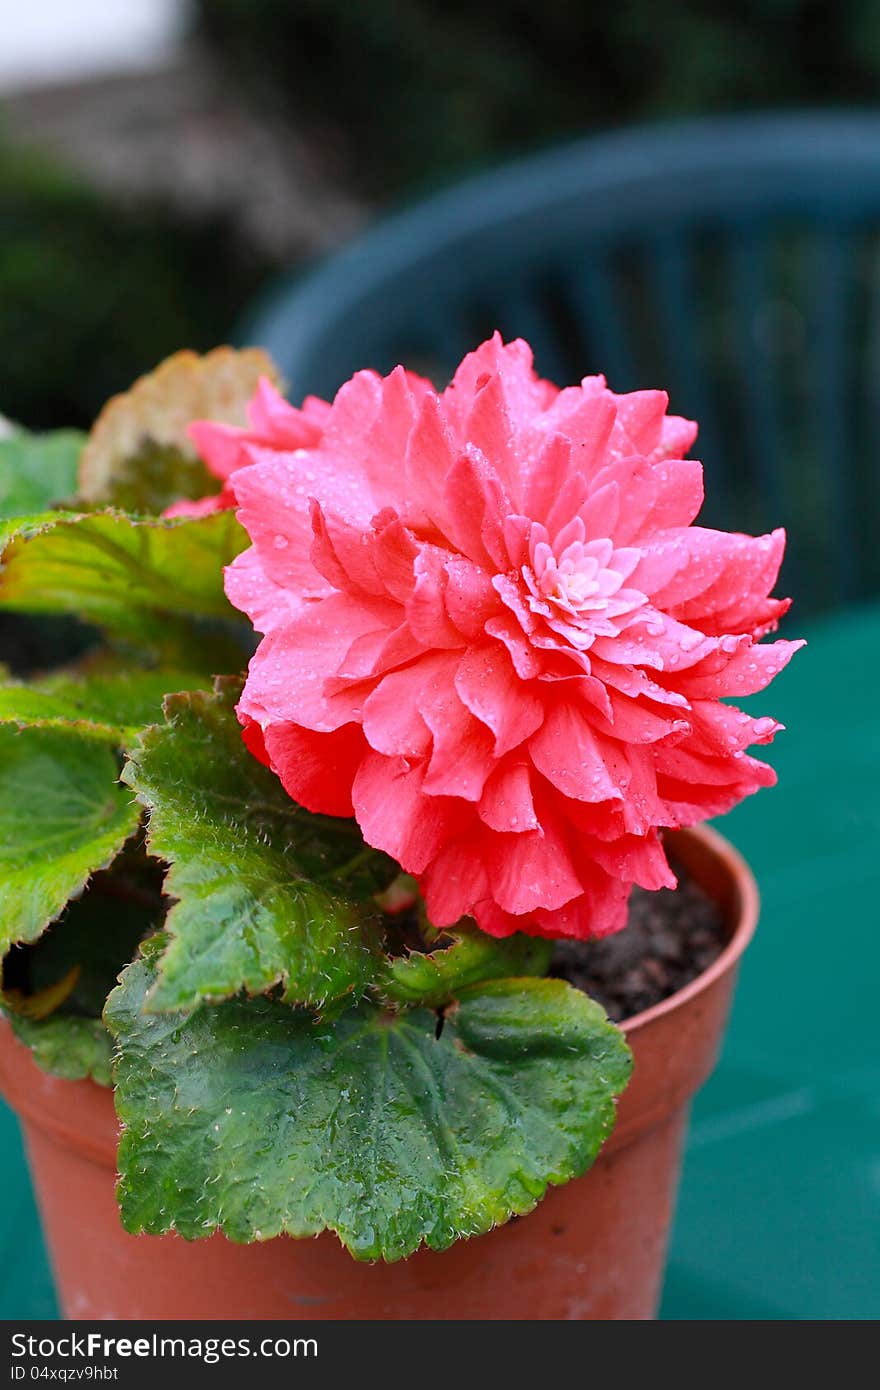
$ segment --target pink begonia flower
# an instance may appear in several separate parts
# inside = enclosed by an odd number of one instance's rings
[[[293,450],[314,445],[320,441],[324,423],[331,409],[330,404],[316,397],[307,397],[300,411],[290,406],[267,379],[263,377],[248,408],[249,428],[245,429],[208,420],[194,422],[188,429],[191,440],[211,473],[224,484],[218,493],[194,501],[180,500],[166,509],[164,515],[170,517],[198,517],[233,507],[237,504],[229,482],[234,472],[258,459],[260,448]]]
[[[695,439],[696,425],[668,414],[662,391],[615,395],[598,376],[563,391],[535,376],[528,344],[495,338],[463,360],[445,392],[403,372],[357,374],[318,415],[279,404],[250,436],[202,425],[195,434],[210,466],[227,477],[253,545],[226,570],[227,593],[265,635],[253,659],[238,710],[249,747],[275,771],[292,797],[314,812],[356,816],[366,841],[393,856],[422,886],[430,919],[440,927],[471,914],[486,932],[596,937],[623,927],[630,887],[675,885],[658,832],[721,814],[776,775],[744,750],[771,740],[780,726],[720,701],[762,690],[801,644],[786,640],[758,646],[788,605],[770,597],[784,550],[784,532],[754,538],[691,526],[704,498],[701,464],[681,458]]]

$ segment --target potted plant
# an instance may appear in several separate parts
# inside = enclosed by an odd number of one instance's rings
[[[65,1312],[85,1317],[644,1318],[655,1309],[688,1099],[715,1062],[738,959],[756,922],[755,886],[736,853],[711,831],[688,829],[774,779],[746,748],[771,740],[779,726],[725,702],[764,688],[800,644],[764,641],[787,606],[771,597],[785,537],[730,535],[692,525],[702,502],[702,466],[685,458],[696,432],[656,391],[615,396],[598,377],[562,391],[535,376],[528,346],[495,338],[467,356],[444,392],[408,372],[358,373],[330,403],[287,405],[261,352],[180,354],[106,406],[86,441],[14,435],[2,445],[0,603],[7,612],[66,615],[82,625],[84,653],[74,665],[8,680],[0,694],[0,928],[3,964],[2,1088],[21,1116]]]

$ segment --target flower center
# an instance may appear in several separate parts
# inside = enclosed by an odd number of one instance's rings
[[[597,636],[616,636],[648,600],[640,590],[624,586],[638,564],[641,552],[632,548],[616,548],[608,537],[587,540],[583,520],[576,518],[551,539],[547,529],[539,523],[532,523],[529,544],[529,564],[523,566],[522,576],[528,591],[528,603],[533,613],[542,615],[554,630],[582,650],[591,645]]]

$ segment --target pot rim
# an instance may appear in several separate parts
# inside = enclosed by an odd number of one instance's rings
[[[752,939],[758,922],[760,901],[757,884],[745,857],[719,832],[705,823],[673,833],[700,841],[723,866],[735,893],[731,913],[734,924],[729,940],[716,959],[689,983],[656,1004],[622,1021],[619,1025],[627,1035],[640,1031],[655,1021],[677,1010],[710,988],[736,964]]]

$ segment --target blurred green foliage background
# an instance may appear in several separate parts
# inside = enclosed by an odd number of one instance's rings
[[[254,97],[284,116],[332,136],[347,176],[379,196],[476,162],[531,147],[559,135],[636,120],[769,106],[862,102],[876,99],[880,77],[880,7],[872,0],[704,0],[620,0],[612,5],[570,0],[374,0],[359,5],[347,0],[196,0],[199,23],[234,77],[249,83]]]
[[[55,162],[27,148],[14,147],[0,138],[0,412],[35,429],[88,424],[105,399],[178,347],[206,348],[228,336],[230,325],[260,281],[266,268],[222,223],[184,220],[159,207],[124,208],[93,190]]]

